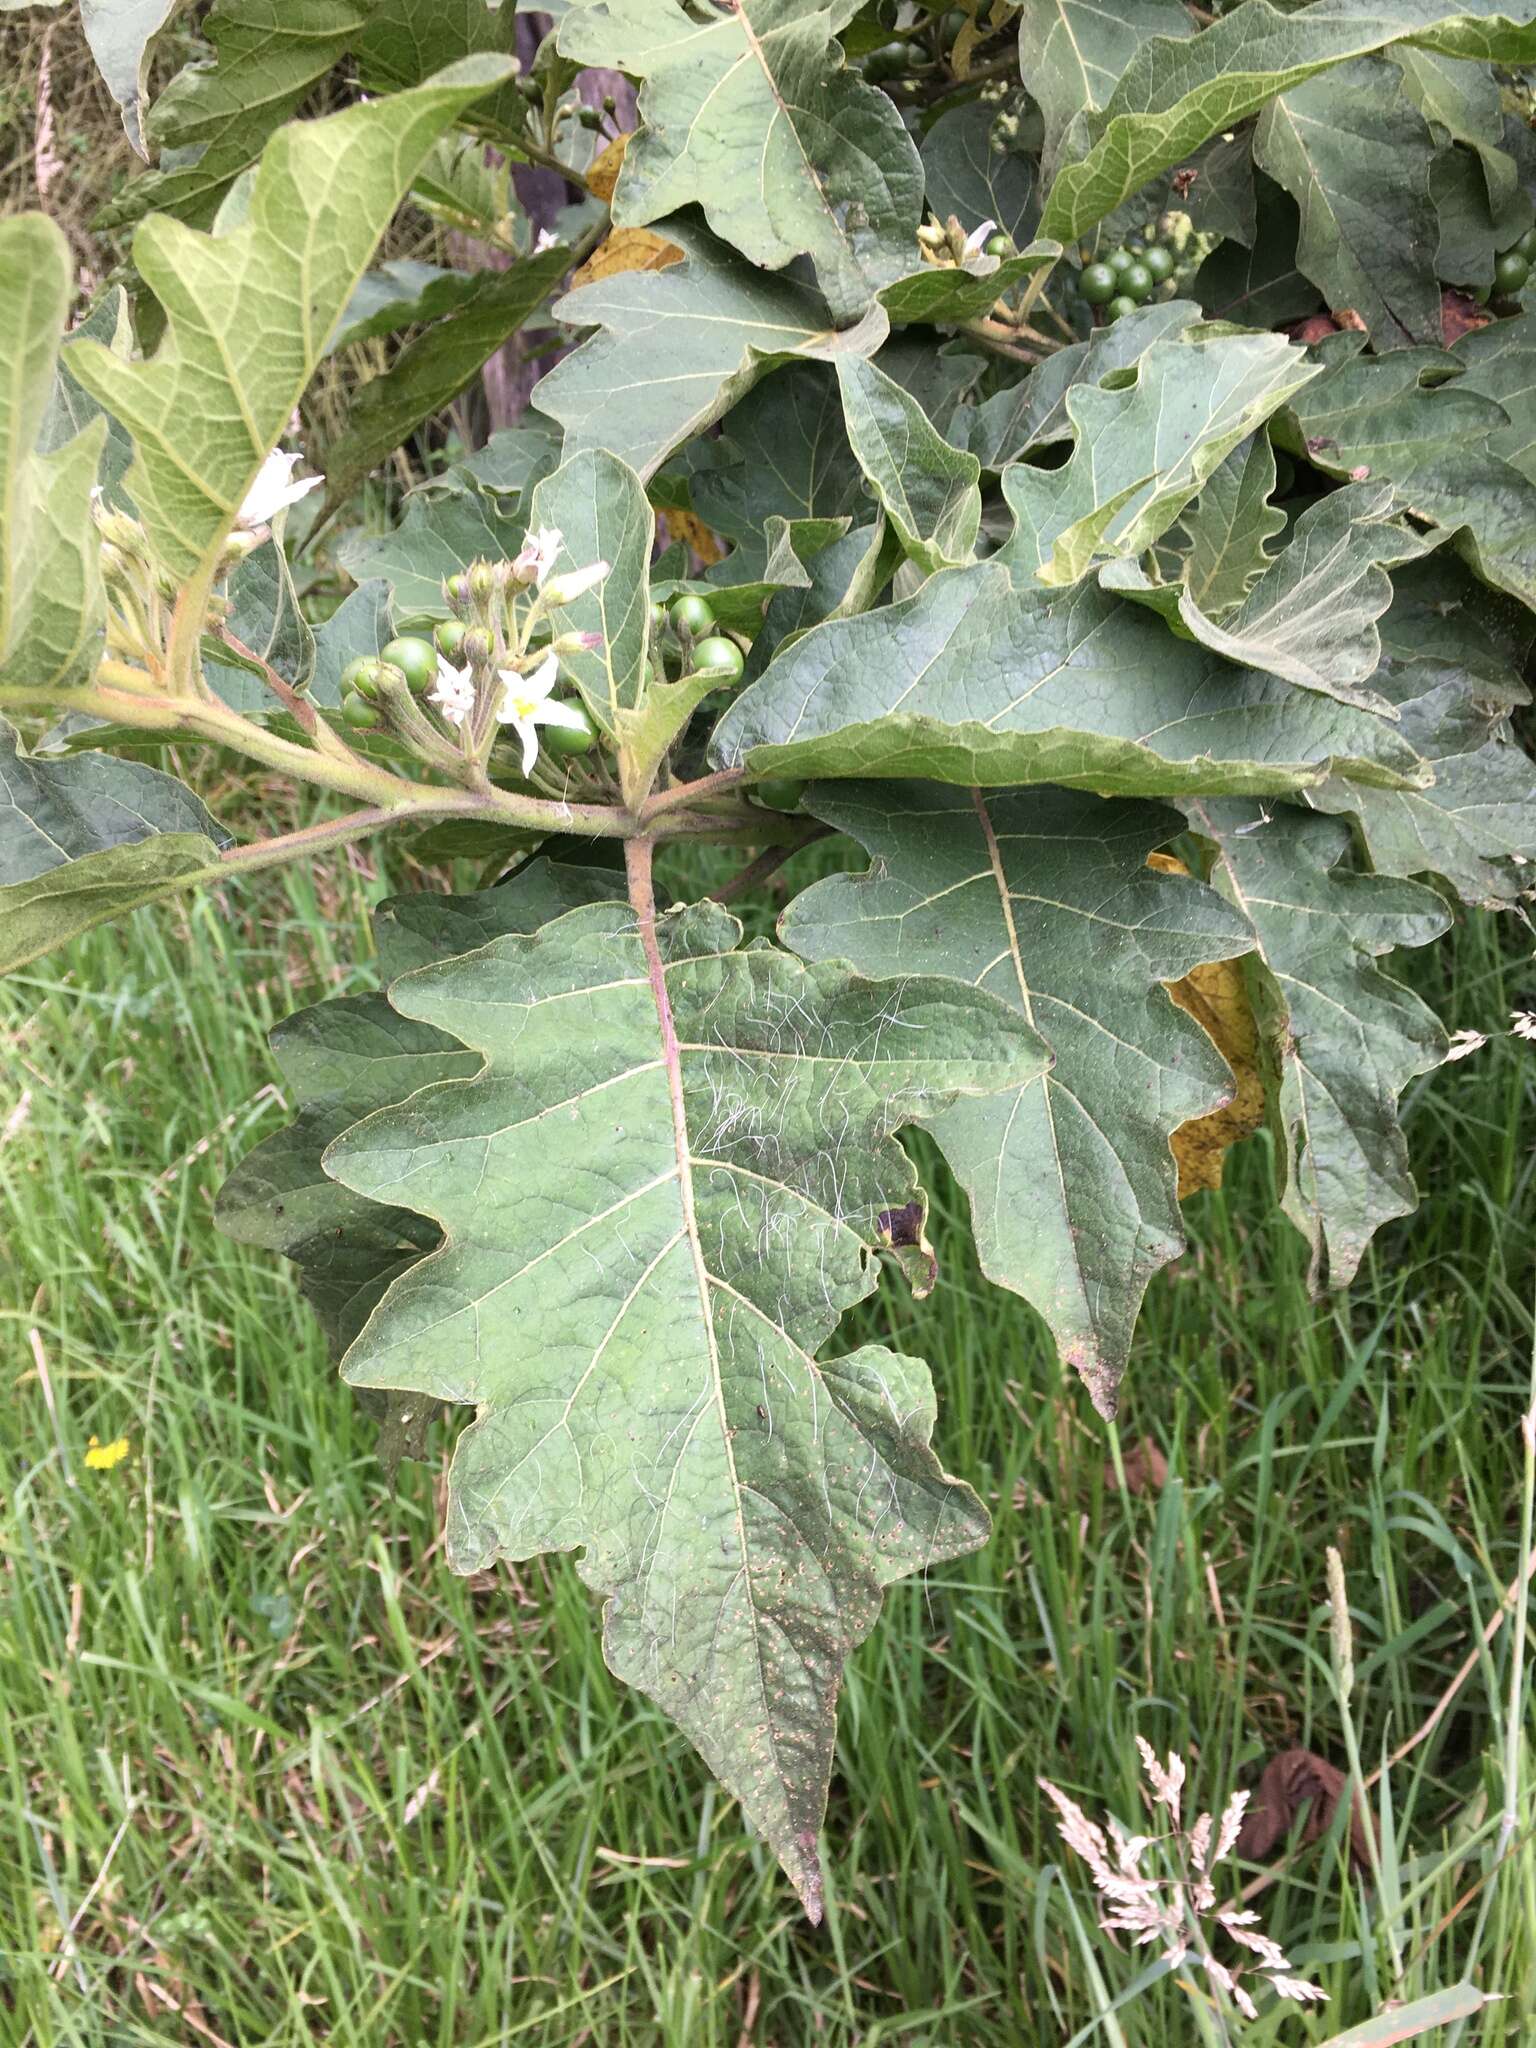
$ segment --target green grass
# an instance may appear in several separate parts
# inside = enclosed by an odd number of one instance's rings
[[[1302,1241],[1273,1210],[1264,1141],[1243,1148],[1224,1192],[1194,1204],[1192,1252],[1152,1288],[1119,1426],[1122,1449],[1150,1434],[1171,1468],[1161,1494],[1119,1492],[1106,1474],[1109,1440],[1023,1306],[979,1283],[946,1186],[937,1186],[942,1285],[921,1305],[888,1290],[850,1329],[927,1355],[939,1389],[941,1452],[993,1505],[997,1535],[980,1556],[897,1590],[850,1671],[826,1845],[831,1905],[820,1933],[679,1736],[602,1665],[593,1603],[567,1558],[467,1582],[448,1576],[437,1545],[442,1466],[406,1465],[391,1484],[284,1271],[218,1236],[210,1205],[227,1168],[281,1117],[264,1032],[292,1007],[365,978],[349,961],[354,909],[378,888],[349,873],[338,902],[303,875],[91,936],[0,988],[0,1354],[7,1363],[0,1641],[5,1806],[0,1853],[0,2035],[7,2043],[450,2044],[900,2044],[1175,2043],[1219,2039],[1166,1977],[1105,2017],[1146,1963],[1096,1934],[1093,1895],[1063,1857],[1034,1780],[1048,1773],[1095,1811],[1138,1816],[1134,1735],[1188,1755],[1200,1803],[1214,1804],[1289,1744],[1346,1763],[1345,1729],[1330,1677],[1324,1547],[1346,1558],[1358,1676],[1351,1710],[1367,1770],[1414,1731],[1439,1700],[1518,1569],[1533,1239],[1531,1116],[1536,1050],[1505,1038],[1413,1092],[1408,1119],[1425,1205],[1383,1237],[1348,1299],[1309,1302]],[[1536,2027],[1536,1864],[1526,1716],[1512,1850],[1489,1882],[1505,1793],[1512,1629],[1500,1628],[1438,1726],[1381,1783],[1383,1886],[1352,1876],[1337,1838],[1298,1852],[1257,1902],[1267,1927],[1332,1994],[1320,2013],[1274,2007],[1243,2038],[1308,2043],[1470,1972],[1509,1997],[1442,2041],[1512,2048]],[[1529,934],[1477,920],[1432,960],[1404,963],[1453,1024],[1498,1024],[1528,972]],[[90,1437],[132,1445],[113,1471],[84,1465]]]

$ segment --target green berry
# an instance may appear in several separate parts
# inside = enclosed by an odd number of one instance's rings
[[[458,658],[467,629],[463,622],[455,619],[442,622],[435,628],[434,637],[438,649],[444,657],[453,660]]]
[[[1175,260],[1171,252],[1160,244],[1154,244],[1147,248],[1142,258],[1142,265],[1159,284],[1173,276]]]
[[[1121,294],[1110,300],[1104,310],[1106,322],[1112,323],[1127,314],[1137,311],[1137,301],[1125,295]]]
[[[1001,259],[1005,259],[1015,254],[1015,245],[1012,237],[1005,232],[999,231],[989,236],[984,244],[984,253]]]
[[[1494,288],[1498,293],[1513,294],[1524,288],[1530,275],[1530,262],[1516,249],[1512,249],[1497,258],[1494,268]]]
[[[864,61],[864,76],[870,83],[883,83],[892,81],[906,73],[909,62],[907,47],[903,42],[891,42],[870,52]]]
[[[735,642],[721,635],[712,635],[695,642],[692,652],[692,665],[694,670],[719,669],[728,671],[731,677],[740,677],[744,668],[744,656]]]
[[[381,651],[381,659],[400,671],[413,694],[421,695],[431,688],[437,677],[437,653],[427,640],[411,636],[392,639]]]
[[[779,811],[791,812],[798,809],[806,784],[803,779],[783,778],[771,778],[755,784],[750,793],[760,805]]]
[[[1513,248],[1529,261],[1536,259],[1536,225],[1529,229],[1514,243]]]
[[[716,623],[714,611],[706,599],[698,593],[684,593],[673,602],[670,615],[673,627],[681,635],[693,639],[702,638],[711,632]]]
[[[547,753],[556,758],[569,758],[584,755],[592,751],[597,743],[597,731],[583,707],[574,706],[582,721],[581,727],[554,725],[541,726],[540,731],[541,745]]]
[[[341,715],[344,722],[353,728],[362,729],[373,728],[377,723],[375,708],[364,695],[354,692],[344,696],[341,705]]]
[[[653,641],[665,633],[669,625],[669,616],[666,606],[659,601],[653,601],[649,608],[651,637]]]
[[[1079,276],[1079,289],[1084,300],[1091,305],[1104,305],[1115,296],[1118,286],[1117,273],[1106,263],[1094,263],[1085,267]]]
[[[1126,248],[1120,247],[1111,251],[1104,260],[1111,271],[1120,276],[1136,262],[1135,256]]]
[[[1138,262],[1131,265],[1121,273],[1119,280],[1121,294],[1139,305],[1149,298],[1155,286],[1155,280],[1146,265]]]
[[[358,657],[345,666],[340,677],[340,687],[344,698],[353,693],[365,699],[370,699],[374,694],[377,686],[376,661],[367,657]]]

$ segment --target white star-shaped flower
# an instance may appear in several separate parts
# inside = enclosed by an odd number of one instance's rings
[[[556,246],[559,238],[547,228],[541,228],[538,232],[532,245],[531,254],[537,256]]]
[[[474,709],[476,694],[474,685],[468,671],[456,668],[439,655],[437,680],[426,700],[434,705],[449,726],[458,727]]]
[[[278,513],[324,483],[323,474],[292,481],[292,471],[300,459],[298,454],[275,450],[266,457],[239,510],[236,521],[238,527],[247,531],[269,523]]]
[[[577,708],[552,700],[550,694],[557,680],[559,663],[551,652],[531,675],[523,675],[512,669],[499,672],[504,691],[496,712],[498,723],[511,726],[522,744],[522,774],[530,775],[537,758],[539,745],[537,728],[542,725],[584,730],[587,721]]]
[[[512,564],[513,571],[522,581],[542,585],[563,545],[563,535],[559,529],[540,527],[526,532],[522,547]]]
[[[986,256],[985,244],[990,235],[996,231],[997,225],[996,220],[986,219],[966,237],[961,256],[961,266],[976,274],[986,274],[997,266],[998,259]]]

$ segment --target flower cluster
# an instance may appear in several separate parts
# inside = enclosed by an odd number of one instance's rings
[[[1211,1813],[1202,1813],[1186,1831],[1180,1818],[1187,1766],[1175,1753],[1161,1765],[1147,1741],[1136,1738],[1154,1806],[1166,1809],[1172,1828],[1162,1837],[1135,1833],[1110,1816],[1107,1834],[1055,1785],[1042,1778],[1038,1783],[1056,1807],[1063,1842],[1084,1861],[1106,1906],[1100,1923],[1106,1930],[1129,1935],[1137,1947],[1159,1942],[1169,1970],[1187,1966],[1203,1970],[1209,1982],[1249,2020],[1259,2016],[1249,1983],[1301,2003],[1326,2001],[1325,1991],[1295,1974],[1281,1947],[1259,1929],[1257,1912],[1233,1905],[1219,1906],[1213,1872],[1235,1846],[1249,1797],[1246,1791],[1235,1792],[1217,1823]],[[1212,1952],[1218,1932],[1255,1960],[1228,1966]],[[1165,1867],[1159,1871],[1144,1868],[1155,1849]]]
[[[531,648],[534,627],[551,610],[567,606],[606,579],[610,566],[604,561],[558,574],[553,571],[564,546],[564,535],[554,527],[530,528],[515,558],[503,565],[484,564],[451,582],[448,596],[460,609],[476,606],[486,633],[487,675],[477,680],[474,661],[458,665],[439,654],[436,680],[426,697],[448,726],[461,730],[472,718],[484,684],[495,678],[494,722],[510,727],[520,742],[523,777],[531,777],[540,752],[539,728],[558,727],[577,734],[589,729],[583,711],[554,697],[562,656],[601,645],[600,635],[584,632],[565,633],[540,650]],[[520,609],[515,598],[532,591],[532,603]]]

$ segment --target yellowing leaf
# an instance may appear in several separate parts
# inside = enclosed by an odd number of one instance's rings
[[[1259,1127],[1264,1118],[1265,1096],[1259,1065],[1258,1032],[1245,984],[1240,957],[1197,965],[1185,977],[1163,984],[1172,1000],[1201,1026],[1225,1059],[1237,1085],[1232,1101],[1175,1129],[1169,1142],[1178,1165],[1177,1195],[1181,1201],[1200,1191],[1221,1187],[1224,1152]],[[1190,870],[1173,855],[1155,852],[1148,857],[1148,865],[1162,872],[1187,875]]]
[[[572,290],[626,272],[662,270],[682,260],[682,251],[673,243],[647,229],[621,227],[612,230],[574,274],[571,283]]]
[[[587,184],[592,194],[606,203],[612,200],[630,136],[626,133],[617,136],[607,145],[589,167],[587,174]]]
[[[685,511],[669,509],[666,513],[667,528],[673,540],[683,542],[708,566],[724,559],[725,550],[718,538],[696,515]]]

